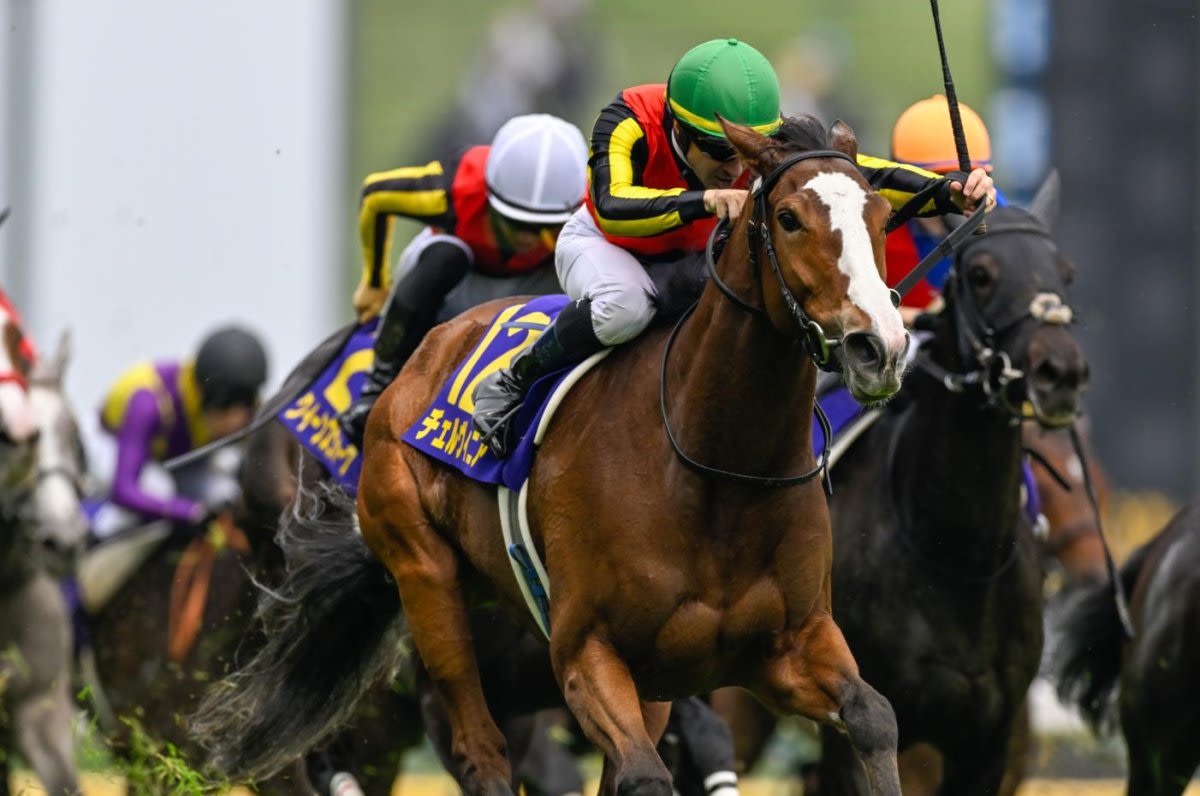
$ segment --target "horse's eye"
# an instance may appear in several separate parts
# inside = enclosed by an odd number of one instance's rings
[[[783,229],[788,232],[796,232],[803,229],[803,225],[797,217],[790,210],[782,210],[777,215],[778,222]]]
[[[973,288],[982,289],[990,286],[994,281],[991,273],[985,266],[977,265],[970,268],[967,273],[967,277],[970,284]]]

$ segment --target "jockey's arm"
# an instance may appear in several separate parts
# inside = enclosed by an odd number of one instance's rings
[[[139,482],[141,474],[149,458],[155,435],[161,421],[157,401],[149,391],[140,390],[130,397],[124,419],[116,433],[117,459],[111,490],[110,500],[115,505],[136,513],[149,520],[164,518],[176,522],[195,522],[203,516],[204,510],[201,505],[182,497],[160,498],[143,491]]]
[[[962,212],[962,181],[960,176],[943,176],[912,165],[895,162],[859,153],[857,160],[859,170],[875,190],[888,200],[894,209],[898,209],[915,195],[933,183],[941,183],[928,203],[919,210],[917,216],[931,216]],[[966,182],[968,195],[977,201],[987,194],[995,205],[996,193],[990,177],[981,169],[976,169]]]
[[[601,111],[593,131],[591,147],[589,188],[600,228],[608,234],[625,237],[647,237],[671,231],[710,214],[704,203],[704,191],[679,188],[664,190],[649,188],[635,183],[635,175],[640,172],[647,158],[645,134],[633,112],[620,97]]]
[[[369,175],[364,182],[361,194],[359,217],[359,227],[364,264],[361,288],[386,291],[388,284],[387,266],[391,256],[391,240],[395,217],[402,216],[435,226],[442,226],[449,222],[451,212],[449,192],[453,175],[446,174],[441,163],[434,161],[424,166],[401,168]]]

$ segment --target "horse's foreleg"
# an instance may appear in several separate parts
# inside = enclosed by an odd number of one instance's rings
[[[765,667],[763,681],[755,691],[760,700],[780,711],[804,716],[833,727],[846,734],[862,762],[873,793],[894,796],[901,794],[897,764],[898,731],[894,712],[886,699],[862,680],[840,630],[827,613],[817,612],[801,628],[780,634]]]
[[[360,505],[360,520],[364,538],[396,579],[412,639],[449,719],[451,753],[454,763],[452,772],[467,796],[511,796],[513,782],[504,739],[491,714],[485,700],[468,617],[468,610],[460,576],[458,555],[427,521],[414,495],[410,500],[389,501],[387,518],[375,518]]]
[[[42,782],[49,796],[73,796],[80,793],[75,762],[72,723],[73,707],[65,681],[67,674],[63,672],[63,682],[56,683],[45,693],[32,694],[15,707],[14,724],[19,748]]]
[[[606,756],[600,791],[607,796],[670,796],[672,791],[670,775],[654,747],[665,728],[670,708],[669,703],[642,703],[628,668],[609,644],[590,636],[570,655],[555,649],[555,664],[567,703],[585,734]]]

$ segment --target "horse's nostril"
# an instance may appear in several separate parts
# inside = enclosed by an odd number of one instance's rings
[[[1035,388],[1045,391],[1060,389],[1080,390],[1086,386],[1089,378],[1089,370],[1086,362],[1081,361],[1077,364],[1069,364],[1050,359],[1038,363],[1032,373]]]
[[[844,343],[848,360],[858,366],[868,368],[878,366],[884,359],[882,341],[874,335],[866,333],[853,333],[846,336]]]
[[[1036,366],[1034,373],[1034,378],[1037,386],[1043,389],[1052,389],[1061,385],[1063,378],[1063,373],[1056,363],[1050,360],[1045,360]]]

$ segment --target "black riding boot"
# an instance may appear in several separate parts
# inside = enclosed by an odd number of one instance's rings
[[[396,377],[408,357],[417,346],[431,326],[431,318],[429,312],[416,312],[403,306],[399,301],[393,300],[388,303],[381,319],[374,346],[375,358],[366,375],[365,383],[360,395],[339,417],[338,422],[347,439],[361,449],[367,418],[377,399]]]
[[[439,309],[448,293],[463,279],[469,268],[469,259],[461,246],[446,242],[434,242],[422,250],[414,266],[399,279],[385,308],[376,334],[374,363],[368,372],[362,394],[339,416],[338,423],[348,439],[361,448],[368,415],[379,396],[394,379],[408,358],[433,326]]]
[[[551,327],[541,334],[535,342],[512,362],[510,367],[493,373],[479,383],[474,393],[474,423],[484,442],[497,457],[504,458],[509,455],[515,442],[512,438],[511,424],[532,384],[547,374],[583,360],[605,347],[595,336],[591,318],[591,301],[586,299],[569,305],[560,313]]]

